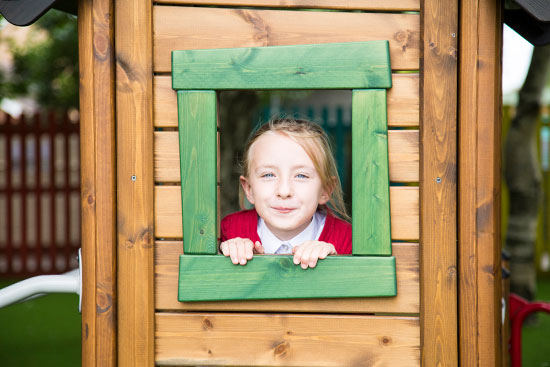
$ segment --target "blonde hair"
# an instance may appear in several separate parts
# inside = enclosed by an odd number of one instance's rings
[[[343,198],[343,193],[339,176],[328,137],[324,130],[317,124],[308,120],[285,117],[273,119],[262,125],[252,133],[247,142],[244,149],[243,160],[241,164],[243,176],[248,178],[250,165],[250,148],[258,138],[267,132],[279,133],[288,137],[300,145],[305,151],[313,163],[316,170],[320,177],[323,189],[330,194],[330,198],[327,204],[320,206],[321,211],[326,211],[328,205],[331,210],[344,220],[349,221],[351,220],[346,210]]]

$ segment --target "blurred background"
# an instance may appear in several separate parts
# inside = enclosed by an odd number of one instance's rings
[[[78,91],[78,53],[76,17],[51,9],[33,25],[26,27],[15,27],[0,17],[0,289],[24,278],[42,274],[60,274],[78,266],[76,254],[80,244],[80,178]],[[293,116],[311,119],[322,125],[331,137],[348,208],[351,212],[351,93],[347,91],[330,91],[258,92],[228,91],[220,94],[222,215],[239,210],[238,186],[239,166],[244,142],[254,127],[274,116]],[[0,366],[80,366],[81,340],[80,318],[77,295],[50,295],[0,309]],[[515,198],[510,199],[507,180],[503,174],[502,211],[502,246],[508,248],[513,258],[520,259],[515,265],[518,274],[529,274],[514,282],[512,290],[531,300],[550,300],[550,86],[547,72],[541,72],[544,78],[536,107],[536,122],[528,135],[530,154],[534,154],[536,172],[532,173],[539,189],[534,195],[535,209],[529,220],[534,223],[532,234],[519,242],[509,224],[518,213],[509,214]],[[502,138],[503,158],[506,162],[506,146],[510,146],[508,132],[518,119],[520,95],[533,56],[533,46],[508,27],[504,25]],[[523,352],[524,366],[550,366],[548,339],[550,331],[550,315],[540,314],[524,327]],[[508,167],[511,177],[524,175]]]

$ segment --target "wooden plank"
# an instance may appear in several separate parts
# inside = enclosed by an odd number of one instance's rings
[[[417,317],[407,317],[389,316],[384,317],[366,316],[259,314],[158,313],[156,317],[157,328],[156,337],[156,364],[160,366],[171,365],[195,365],[269,366],[274,365],[299,366],[420,366],[419,353],[419,321]]]
[[[390,187],[390,204],[392,240],[418,240],[419,236],[419,187]],[[181,188],[178,186],[163,186],[155,186],[155,208],[154,212],[155,218],[155,236],[158,238],[182,238],[181,195]]]
[[[189,254],[216,254],[218,237],[217,214],[217,132],[216,91],[178,91],[179,126],[179,142],[181,159],[182,205],[183,211],[190,214],[183,216],[183,223],[184,253]]]
[[[152,112],[152,2],[145,0],[120,0],[115,3],[116,57],[117,175],[118,283],[118,366],[152,366],[154,362],[154,324],[153,263],[154,259],[153,200],[153,135]]]
[[[362,10],[394,11],[419,11],[420,7],[420,0],[395,0],[391,2],[376,0],[349,0],[345,1],[323,0],[160,0],[155,2],[159,4],[206,5],[233,6],[248,7],[292,8],[327,9]]]
[[[388,127],[403,126],[418,126],[419,118],[419,75],[415,73],[398,74],[394,73],[392,76],[392,88],[388,90],[387,100],[388,108]],[[170,76],[161,76],[154,76],[154,126],[160,128],[177,126],[177,113],[176,92],[172,89]]]
[[[354,200],[352,217],[353,231],[353,255],[391,255],[391,245],[388,148],[388,142],[386,100],[386,90],[354,90],[352,100],[352,193]]]
[[[114,83],[115,77],[113,39],[114,41],[113,2],[109,0],[79,1],[79,67],[81,79],[80,91],[81,161],[82,255],[82,366],[116,366],[116,316],[117,312],[116,273],[116,218],[115,214],[116,196],[115,174],[116,170],[115,141]]]
[[[390,40],[391,65],[393,70],[419,70],[419,15],[413,14],[291,11],[239,9],[196,7],[154,6],[154,69],[157,73],[162,72],[167,73],[171,71],[171,51],[176,50],[267,46],[382,40]]]
[[[79,41],[79,75],[82,85],[79,91],[80,106],[81,112],[80,116],[81,174],[81,238],[82,248],[81,255],[83,260],[82,273],[82,299],[81,303],[82,321],[82,366],[87,367],[97,366],[96,339],[101,339],[96,333],[95,295],[96,291],[96,264],[95,259],[96,243],[96,227],[97,217],[95,207],[95,161],[83,157],[95,157],[95,152],[93,106],[94,97],[93,78],[93,43],[92,2],[80,0],[79,5],[78,29]],[[88,201],[83,198],[92,198]]]
[[[390,181],[395,182],[418,182],[419,178],[419,134],[418,130],[388,130],[388,137],[389,163],[389,173]],[[155,182],[168,183],[180,183],[180,166],[178,133],[174,131],[155,131],[154,136],[154,158]]]
[[[269,89],[273,90],[284,89],[341,89],[364,88],[391,88],[391,74],[388,41],[370,41],[322,44],[220,49],[180,50],[172,51],[172,85],[174,89],[218,90],[231,89]]]
[[[292,256],[264,255],[257,255],[244,266],[235,266],[224,255],[206,256],[185,254],[180,256],[180,267],[178,300],[184,302],[203,301],[264,299],[329,298],[360,297],[384,297],[396,295],[395,258],[390,256],[377,257],[373,256],[330,256],[319,262],[315,268],[305,270],[294,264]]]
[[[500,185],[500,163],[501,154],[500,139],[501,49],[501,3],[494,0],[482,2],[472,0],[463,2],[461,9],[460,78],[460,139],[459,154],[460,183],[459,198],[460,202],[459,245],[460,296],[459,301],[460,321],[460,366],[477,366],[502,365],[503,348],[501,342],[502,325],[501,306],[501,292]]]
[[[343,299],[277,300],[197,302],[177,302],[179,267],[179,257],[183,252],[182,241],[157,241],[155,245],[155,306],[157,310],[168,311],[196,310],[231,311],[301,312],[316,313],[371,313],[375,312],[390,313],[404,313],[413,314],[419,312],[419,262],[418,253],[419,249],[417,243],[394,243],[392,252],[396,259],[397,297],[365,298]]]
[[[457,171],[456,166],[457,144],[457,63],[458,1],[423,0],[421,4],[423,63],[421,67],[421,121],[420,126],[421,142],[420,191],[421,215],[421,317],[422,343],[422,366],[458,366],[457,263],[457,234],[456,197]]]

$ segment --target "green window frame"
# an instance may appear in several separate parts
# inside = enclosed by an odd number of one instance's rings
[[[374,297],[393,296],[397,295],[395,259],[391,254],[391,246],[386,89],[391,88],[391,72],[388,41],[360,42],[244,48],[172,51],[172,86],[177,92],[181,177],[181,187],[184,254],[180,256],[178,300],[183,302],[194,301],[309,298]],[[315,268],[304,270],[294,264],[290,255],[274,255],[256,256],[244,266],[235,266],[225,256],[218,254],[217,197],[217,105],[216,90],[249,89],[273,90],[296,89],[352,89],[352,194],[354,204],[352,214],[352,256],[331,256],[319,262]]]

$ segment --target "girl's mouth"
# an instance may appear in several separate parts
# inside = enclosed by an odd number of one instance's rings
[[[284,214],[292,212],[294,209],[295,208],[279,207],[273,207],[273,209],[280,213],[282,213]]]

